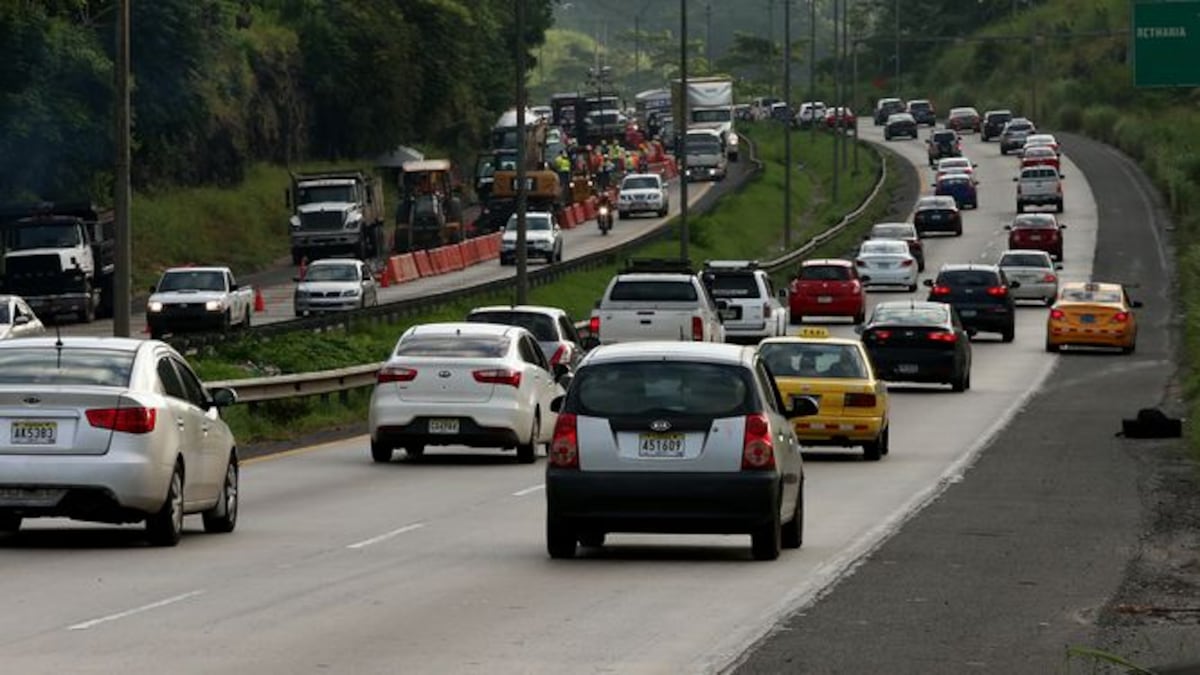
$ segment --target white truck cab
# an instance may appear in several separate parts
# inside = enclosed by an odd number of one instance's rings
[[[725,334],[717,305],[700,279],[691,269],[688,261],[654,260],[633,260],[626,270],[612,278],[590,321],[589,333],[602,344],[657,340],[713,342],[724,342]]]

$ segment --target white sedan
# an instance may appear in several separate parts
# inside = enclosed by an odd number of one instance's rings
[[[45,332],[44,325],[22,297],[11,295],[0,295],[0,339],[5,339],[40,335]]]
[[[911,292],[917,289],[918,265],[906,242],[898,240],[873,239],[863,242],[855,259],[856,271],[865,286],[903,286]]]
[[[516,449],[518,462],[533,463],[537,446],[550,441],[556,418],[549,404],[562,393],[571,376],[565,364],[551,368],[533,335],[521,327],[482,323],[443,323],[414,326],[404,333],[378,375],[368,411],[372,458],[376,462],[390,462],[395,448],[403,448],[409,457],[422,456],[426,447],[452,445]]]

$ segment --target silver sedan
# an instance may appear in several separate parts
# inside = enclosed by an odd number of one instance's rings
[[[207,391],[182,357],[167,344],[153,340],[71,337],[59,339],[41,337],[0,342],[0,532],[16,532],[26,517],[62,517],[105,523],[145,522],[149,542],[168,547],[179,542],[185,513],[201,513],[206,532],[230,532],[236,527],[238,509],[238,461],[233,437],[218,410],[237,401],[232,389]]]
[[[1004,252],[997,263],[1010,281],[1019,281],[1019,287],[1011,289],[1014,300],[1038,300],[1047,305],[1053,304],[1057,297],[1059,288],[1059,279],[1058,270],[1062,269],[1062,264],[1055,264],[1048,252],[1031,249],[1013,249]]]
[[[350,259],[321,259],[309,265],[304,276],[295,278],[298,284],[294,294],[294,308],[297,318],[310,313],[353,310],[378,305],[378,285],[366,264],[360,260]]]

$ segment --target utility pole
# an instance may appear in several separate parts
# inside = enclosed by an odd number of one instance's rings
[[[130,209],[131,204],[131,116],[130,75],[131,64],[130,49],[130,0],[119,0],[117,22],[116,77],[116,144],[115,247],[113,290],[113,335],[117,337],[131,337],[131,291],[132,245]]]
[[[1038,41],[1037,37],[1036,26],[1032,28],[1033,33],[1030,39],[1030,86],[1031,102],[1030,119],[1034,120],[1035,124],[1038,123],[1038,117],[1037,82],[1038,78],[1037,67],[1037,61]]]
[[[840,73],[838,17],[840,0],[833,0],[833,47],[832,51],[833,61],[833,89],[835,97],[834,103],[836,106],[836,98],[840,90]],[[831,186],[832,200],[837,202],[839,190],[839,154],[837,129],[835,124],[832,140],[832,182]],[[813,123],[815,127],[816,121],[814,114]]]
[[[894,5],[894,38],[895,42],[894,57],[894,90],[893,94],[898,97],[902,97],[901,53],[900,18],[900,0],[895,0]]]
[[[842,26],[841,57],[839,61],[839,71],[841,75],[841,88],[838,99],[838,105],[844,108],[835,126],[838,132],[841,149],[841,164],[844,171],[849,167],[848,155],[849,151],[849,141],[844,120],[845,109],[847,105],[847,85],[845,81],[846,67],[849,54],[848,29],[849,21],[849,5],[852,0],[842,0]],[[854,86],[852,81],[849,86]]]
[[[706,4],[706,18],[705,41],[706,50],[707,72],[710,73],[715,72],[713,61],[712,30],[712,4],[710,0]]]
[[[688,37],[687,18],[687,0],[680,0],[681,19],[680,24],[680,105],[681,119],[674,122],[678,139],[676,143],[680,191],[680,258],[686,261],[689,257],[688,197],[687,164],[687,130],[689,115],[687,83],[688,79],[688,64],[687,41]]]
[[[634,16],[634,84],[635,92],[640,86],[640,33],[641,35],[640,23],[641,13]]]
[[[525,8],[526,0],[516,0],[515,35],[517,72],[516,77],[517,156],[516,179],[517,184],[516,197],[516,224],[517,228],[516,247],[517,278],[516,283],[516,303],[522,305],[528,303],[527,212],[526,157],[528,150],[526,146],[526,118],[525,51]]]
[[[857,176],[859,172],[859,141],[857,117],[858,117],[857,107],[858,63],[857,58],[858,54],[859,38],[855,36],[851,43],[852,78],[851,79],[850,112],[856,117],[852,127],[853,131],[853,162],[852,175]]]
[[[791,105],[791,12],[792,0],[783,0],[784,5],[783,84],[783,99],[789,114],[784,124],[784,137],[785,141],[784,152],[784,234],[783,243],[785,251],[791,251],[792,207],[791,200],[792,178],[792,138],[791,129],[792,125],[790,117]]]
[[[816,4],[817,0],[809,0],[810,11],[809,68],[809,88],[808,101],[810,105],[815,102],[815,73],[816,51]],[[815,144],[816,134],[816,127],[815,120],[811,118],[814,111],[810,109],[810,144]]]

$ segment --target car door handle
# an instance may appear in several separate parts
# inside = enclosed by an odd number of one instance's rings
[[[176,418],[177,427],[181,429],[183,429],[186,425],[186,421],[182,418]]]

